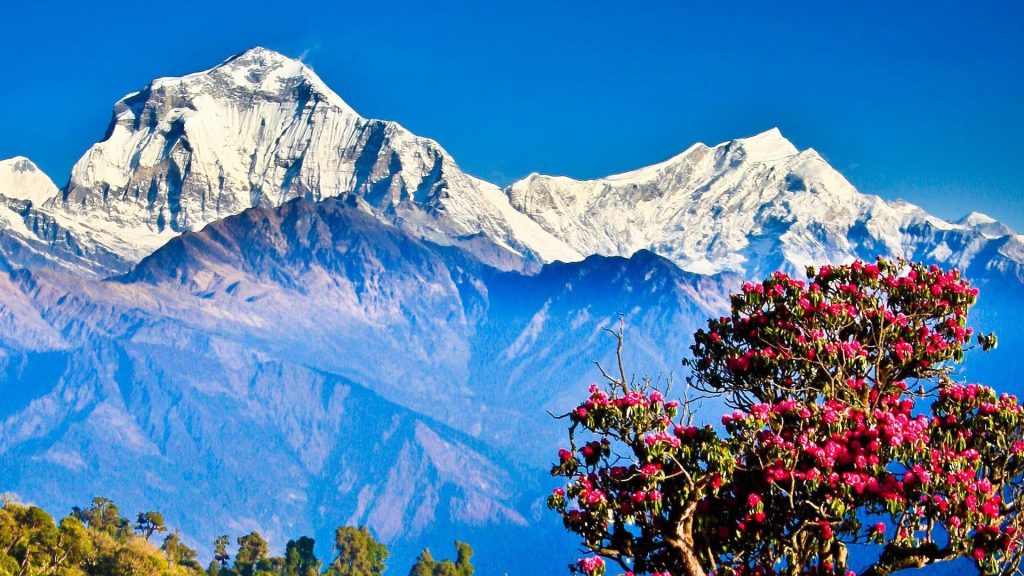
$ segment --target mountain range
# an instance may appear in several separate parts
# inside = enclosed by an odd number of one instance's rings
[[[981,329],[1003,329],[1004,351],[1024,344],[1012,330],[1023,319],[1015,303],[1024,293],[1024,236],[977,212],[950,223],[917,206],[860,193],[815,150],[797,150],[777,129],[714,146],[696,144],[671,159],[639,170],[589,181],[533,174],[504,188],[464,173],[438,142],[412,134],[397,123],[362,118],[301,62],[256,47],[203,72],[158,80],[116,102],[108,132],[77,163],[61,189],[26,157],[0,161],[0,490],[61,511],[103,493],[130,509],[163,509],[191,542],[206,550],[222,526],[240,532],[258,529],[276,546],[304,532],[325,543],[338,523],[366,524],[396,551],[395,566],[407,565],[422,546],[445,549],[456,536],[474,544],[480,574],[554,573],[573,558],[573,545],[544,507],[546,468],[565,431],[549,414],[564,413],[597,376],[591,360],[608,361],[613,349],[604,329],[626,323],[626,364],[639,373],[678,381],[693,329],[726,307],[730,288],[778,268],[799,272],[805,265],[899,256],[961,268],[984,290],[977,317]],[[1001,353],[970,359],[971,377],[1013,382],[1014,368]],[[703,415],[712,420],[720,407],[708,401]]]

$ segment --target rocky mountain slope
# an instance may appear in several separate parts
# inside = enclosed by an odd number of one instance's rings
[[[275,208],[255,208],[170,241],[127,275],[102,282],[59,270],[13,271],[0,277],[0,467],[5,472],[3,488],[60,511],[100,493],[116,496],[126,509],[161,508],[178,512],[171,521],[204,547],[224,525],[237,532],[259,529],[276,545],[297,532],[312,533],[325,543],[334,524],[365,523],[395,548],[398,563],[410,561],[421,545],[439,548],[456,536],[472,539],[485,573],[524,573],[515,559],[548,548],[551,572],[574,553],[564,533],[544,507],[546,468],[565,431],[548,413],[565,413],[598,375],[591,361],[611,362],[612,343],[602,329],[615,326],[621,313],[627,326],[627,366],[641,374],[681,381],[680,365],[694,328],[726,307],[725,296],[740,276],[687,274],[665,258],[643,250],[630,258],[594,256],[581,262],[550,264],[530,275],[487,267],[458,249],[428,243],[379,220],[357,199],[296,200]],[[1024,321],[1011,303],[1022,291],[1002,281],[1002,290],[986,291],[979,319],[986,330]],[[989,382],[1013,364],[1004,357],[1023,344],[1010,333],[1003,352],[976,364],[972,376]],[[720,407],[705,402],[703,416],[715,420]]]
[[[5,296],[0,307],[0,393],[9,400],[0,405],[0,468],[11,471],[3,488],[61,509],[104,491],[131,505],[182,510],[176,521],[197,541],[208,542],[216,528],[236,521],[238,530],[258,528],[280,544],[285,536],[301,529],[326,538],[333,523],[365,523],[409,560],[424,544],[440,547],[455,536],[471,538],[483,564],[515,572],[514,555],[566,541],[554,518],[543,512],[545,469],[564,432],[547,412],[564,412],[597,374],[590,360],[608,360],[612,345],[603,331],[623,313],[632,335],[628,361],[654,374],[676,373],[689,336],[683,328],[722,308],[724,279],[689,274],[647,251],[628,259],[593,257],[578,263],[548,265],[532,276],[494,269],[457,249],[430,244],[376,218],[362,202],[353,198],[310,202],[300,198],[276,208],[255,208],[174,239],[125,276],[101,282],[58,270],[16,271],[1,278]],[[201,502],[200,494],[223,494],[217,510],[191,509],[181,499]],[[564,554],[551,556],[553,571],[564,561]]]
[[[16,157],[6,160],[0,161],[0,269],[9,269],[14,263],[32,266],[45,266],[48,261],[55,260],[50,253],[50,249],[29,226],[25,215],[30,208],[58,195],[58,188],[32,161],[24,157]]]
[[[123,264],[112,268],[123,271],[181,232],[195,229],[253,206],[275,206],[297,197],[319,199],[352,193],[364,199],[382,220],[400,223],[413,234],[438,242],[463,245],[483,260],[505,267],[520,267],[524,256],[545,261],[580,257],[510,206],[499,188],[465,174],[436,142],[413,135],[396,123],[362,118],[302,63],[260,47],[233,57],[209,70],[178,78],[161,78],[117,102],[106,137],[88,150],[75,167],[61,195],[50,200],[43,209],[83,245],[115,254]]]

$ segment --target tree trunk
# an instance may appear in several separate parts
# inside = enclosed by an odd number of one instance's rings
[[[674,538],[666,539],[666,541],[676,553],[683,573],[678,576],[706,576],[704,568],[699,561],[692,533],[693,517],[692,513],[686,516],[677,526],[677,532]],[[674,572],[673,571],[672,576],[677,576]]]

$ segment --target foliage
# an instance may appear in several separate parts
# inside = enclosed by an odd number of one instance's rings
[[[437,566],[437,563],[428,549],[424,549],[418,557],[410,571],[408,576],[433,576],[434,573]]]
[[[267,542],[259,533],[254,531],[237,539],[238,548],[235,558],[234,568],[238,576],[253,576],[258,572],[268,572],[268,557],[269,547]]]
[[[138,532],[148,541],[154,533],[163,533],[167,531],[163,516],[160,512],[150,511],[149,512],[139,513],[136,520],[135,529]]]
[[[179,532],[175,531],[167,536],[162,544],[161,548],[169,562],[189,568],[195,571],[202,569],[197,561],[197,551],[186,545],[181,539]]]
[[[954,380],[953,367],[962,360],[972,333],[965,319],[979,292],[955,271],[880,259],[877,263],[808,269],[808,283],[777,272],[760,284],[748,283],[731,298],[731,312],[696,333],[689,382],[695,392],[722,396],[736,410],[723,418],[723,428],[694,426],[689,403],[669,400],[650,380],[628,381],[622,368],[604,387],[591,386],[589,398],[570,413],[569,446],[551,472],[569,481],[547,501],[594,555],[580,560],[571,570],[594,576],[606,573],[605,559],[628,573],[671,574],[675,576],[762,574],[850,574],[848,547],[874,543],[878,558],[861,572],[873,576],[959,558],[969,558],[982,574],[1013,574],[1021,563],[1021,481],[1024,470],[1024,411],[1015,397]],[[977,338],[983,349],[996,345],[992,335]]]
[[[112,499],[96,497],[88,509],[76,508],[58,523],[44,510],[8,499],[0,499],[0,576],[317,576],[322,573],[341,576],[379,576],[385,572],[388,548],[375,540],[365,527],[342,526],[336,530],[335,547],[337,556],[323,573],[322,562],[315,556],[315,540],[305,536],[286,542],[284,557],[270,556],[267,540],[255,531],[238,538],[233,564],[229,553],[230,539],[226,534],[215,539],[209,568],[204,571],[198,562],[198,552],[187,545],[178,531],[168,533],[159,549],[148,540],[153,534],[167,531],[162,513],[152,511],[138,514],[134,532]],[[434,563],[426,574],[443,574],[447,576],[471,576],[474,570],[470,562],[472,551],[468,544],[456,541],[457,560]],[[432,562],[428,551],[423,554]]]
[[[342,526],[337,529],[335,535],[335,549],[337,556],[326,572],[332,576],[378,576],[384,573],[389,552],[385,546],[377,542],[365,527]]]
[[[230,540],[227,535],[221,535],[216,538],[214,542],[214,563],[219,563],[219,567],[222,569],[226,569],[230,556],[227,551]]]
[[[473,552],[469,544],[456,540],[456,561],[444,560],[437,562],[432,556],[428,549],[423,550],[410,572],[408,576],[472,576],[475,570],[471,563]]]
[[[321,563],[316,557],[314,553],[315,541],[311,538],[303,536],[296,540],[291,540],[287,543],[285,554],[283,576],[314,576],[320,573]]]
[[[90,508],[84,509],[74,507],[71,514],[85,524],[96,530],[104,531],[113,536],[117,536],[129,528],[129,521],[122,517],[119,508],[112,500],[102,497],[94,497]]]

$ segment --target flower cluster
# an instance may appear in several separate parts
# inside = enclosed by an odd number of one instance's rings
[[[611,382],[607,387],[591,386],[588,398],[570,413],[570,446],[562,450],[551,472],[568,482],[549,497],[548,504],[597,556],[580,560],[575,569],[589,576],[606,572],[601,556],[632,567],[634,574],[694,574],[694,566],[721,576],[773,575],[779,572],[836,576],[848,574],[846,545],[869,542],[909,555],[944,544],[957,555],[972,559],[983,573],[993,574],[1019,563],[1023,521],[1016,512],[1024,502],[1024,409],[1016,398],[979,385],[957,383],[951,379],[951,366],[962,359],[973,333],[965,318],[978,293],[958,272],[903,262],[877,261],[811,270],[806,283],[779,272],[760,283],[747,283],[732,298],[732,314],[712,320],[694,336],[691,384],[700,391],[723,394],[737,409],[721,418],[721,428],[679,421],[681,407],[648,383]],[[993,335],[979,338],[983,349],[995,344]]]
[[[768,400],[787,395],[808,399],[825,392],[840,374],[858,379],[879,368],[901,380],[935,377],[949,361],[959,361],[973,331],[966,327],[966,313],[979,293],[956,271],[881,260],[874,264],[855,263],[840,267],[824,266],[805,283],[779,271],[760,284],[745,283],[742,293],[732,296],[732,314],[708,321],[708,329],[696,332],[693,349],[696,383],[708,391],[725,392],[751,400]],[[773,398],[765,397],[767,391],[773,392]]]

